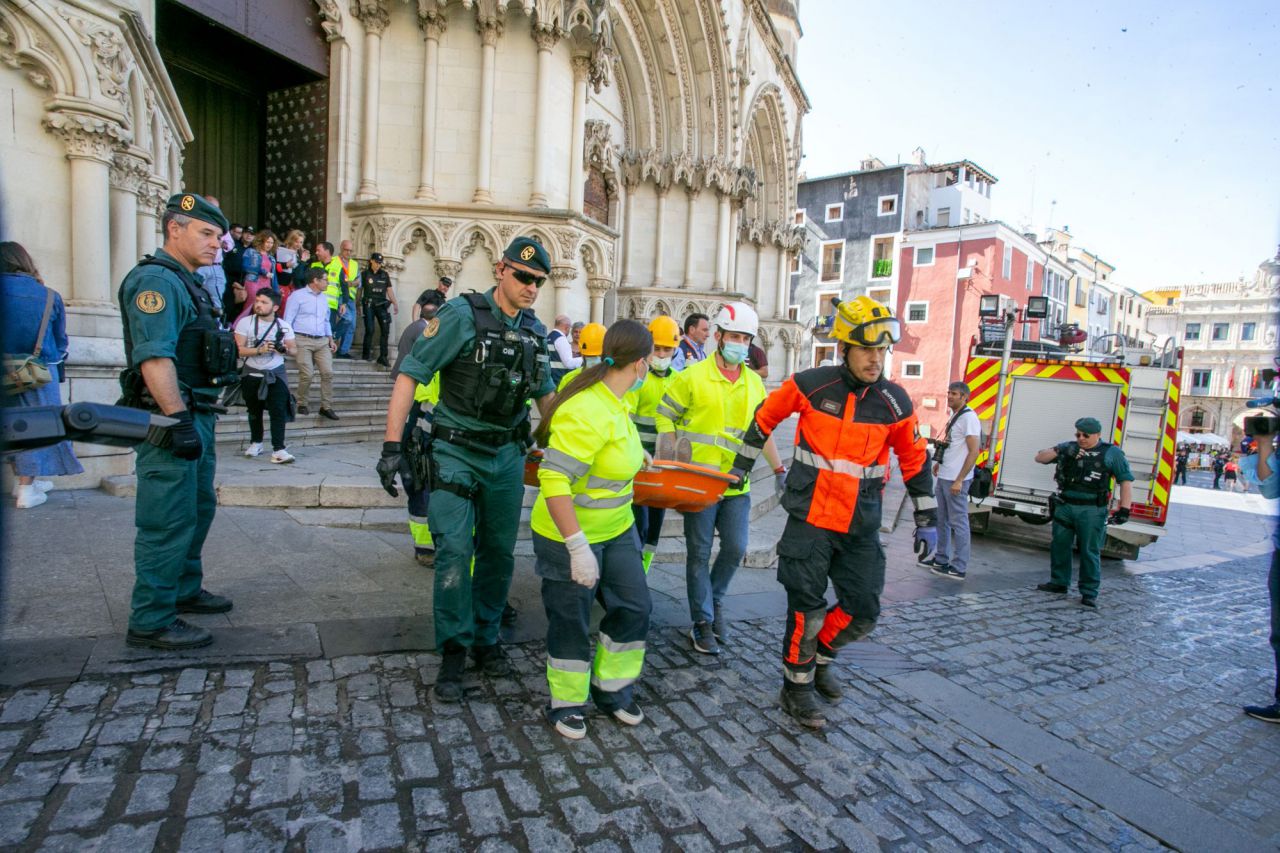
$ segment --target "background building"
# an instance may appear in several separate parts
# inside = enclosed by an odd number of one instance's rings
[[[47,0],[0,3],[0,86],[11,98],[0,119],[6,237],[26,244],[49,283],[67,299],[72,345],[70,399],[113,401],[123,356],[115,291],[130,266],[159,243],[158,220],[166,196],[181,189],[216,196],[231,219],[273,229],[304,228],[308,241],[354,239],[357,258],[380,250],[405,301],[446,273],[464,290],[490,286],[493,262],[512,236],[534,234],[551,252],[554,270],[535,307],[544,320],[561,311],[583,319],[709,312],[730,297],[750,300],[765,318],[759,341],[770,350],[777,379],[799,346],[799,330],[788,318],[789,255],[800,248],[804,231],[793,226],[801,118],[809,107],[793,68],[800,29],[792,0],[658,2],[654,0],[350,0],[265,0],[251,4],[232,0]],[[88,484],[128,466],[130,454],[84,446]]]

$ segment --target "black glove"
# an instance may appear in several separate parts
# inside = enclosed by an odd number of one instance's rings
[[[1108,520],[1108,524],[1119,525],[1129,522],[1131,513],[1129,508],[1120,507],[1112,514]]]
[[[747,483],[747,472],[740,469],[733,468],[727,474],[735,480],[729,484],[729,488],[736,489],[740,489],[745,487]]]
[[[201,438],[195,427],[193,415],[189,409],[168,415],[179,422],[168,428],[169,440],[168,450],[175,456],[184,460],[197,460],[203,453],[203,444]]]
[[[395,485],[395,478],[400,469],[402,461],[401,442],[384,442],[380,459],[375,466],[383,488],[393,497],[398,497],[398,492]]]

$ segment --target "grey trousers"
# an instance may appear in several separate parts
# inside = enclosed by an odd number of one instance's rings
[[[970,480],[965,480],[958,495],[952,494],[951,489],[954,480],[937,479],[935,483],[935,495],[937,502],[937,551],[935,559],[938,563],[945,563],[960,572],[966,572],[970,556],[970,524],[968,510]]]

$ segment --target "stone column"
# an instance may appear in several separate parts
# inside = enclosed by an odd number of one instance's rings
[[[655,230],[654,239],[654,269],[652,287],[661,287],[665,284],[662,274],[662,267],[665,251],[665,203],[668,190],[667,186],[661,183],[655,184],[656,202]]]
[[[685,260],[682,287],[686,289],[694,289],[694,271],[696,238],[695,223],[696,203],[700,190],[697,186],[686,187],[687,201],[687,215],[685,241]]]
[[[730,246],[730,219],[729,198],[727,194],[718,193],[716,256],[715,274],[712,285],[712,291],[725,291],[728,280],[728,273]]]
[[[789,306],[790,294],[789,282],[790,274],[788,263],[789,259],[789,254],[785,248],[779,246],[777,250],[776,278],[775,280],[776,292],[775,317],[782,319],[788,319],[787,310]]]
[[[736,279],[738,262],[739,240],[739,233],[741,217],[741,206],[735,202],[731,202],[730,207],[731,212],[728,232],[729,246],[728,269],[726,279],[727,289],[735,292],[739,290]]]
[[[491,190],[492,141],[494,121],[494,101],[496,44],[503,31],[503,21],[498,18],[482,18],[477,23],[482,43],[482,60],[480,90],[481,97],[477,147],[476,186],[472,202],[491,205],[494,201]]]
[[[111,221],[110,176],[114,150],[122,133],[120,128],[97,117],[73,113],[53,113],[46,119],[45,126],[63,141],[70,164],[70,231],[68,243],[72,254],[71,304],[111,307],[111,258],[110,229],[104,225]]]
[[[446,17],[437,13],[419,18],[419,24],[424,34],[425,48],[421,142],[420,182],[414,197],[420,200],[433,201],[437,198],[434,187],[435,169],[435,145],[437,137],[437,109],[439,70],[439,41],[446,28]]]
[[[574,56],[572,60],[573,79],[572,131],[570,144],[569,209],[582,214],[584,207],[584,165],[585,119],[588,76],[591,64],[588,56]]]
[[[784,379],[794,374],[796,369],[796,342],[789,336],[783,337],[785,370]]]
[[[608,278],[592,277],[587,280],[590,302],[590,322],[603,323],[603,307],[605,297],[613,282]]]
[[[546,177],[548,170],[548,159],[553,143],[551,127],[551,97],[552,51],[560,37],[560,33],[553,25],[547,26],[539,23],[532,29],[532,35],[537,47],[537,70],[532,190],[529,206],[535,208],[548,207],[548,198],[546,190]]]
[[[434,268],[436,280],[430,284],[433,286],[438,282],[440,278],[448,277],[454,281],[456,287],[462,264],[460,260],[446,259],[437,259],[434,263]]]
[[[139,240],[138,227],[138,194],[149,171],[145,162],[134,154],[117,152],[109,169],[110,195],[110,238],[111,244],[110,267],[111,282],[118,285],[141,257],[137,252]]]
[[[631,260],[633,235],[634,195],[638,185],[636,180],[632,178],[629,172],[624,172],[623,181],[625,196],[622,229],[623,235],[621,245],[621,287],[631,286]]]
[[[568,303],[570,286],[577,275],[577,268],[570,266],[553,266],[549,276],[554,290],[553,296],[554,310],[555,314],[569,314]]]
[[[157,179],[153,176],[141,184],[138,196],[136,224],[137,232],[137,257],[153,253],[158,245],[160,209],[164,199],[163,186],[157,183]]]
[[[381,36],[389,23],[389,11],[377,0],[357,0],[351,12],[363,23],[365,29],[363,93],[361,135],[361,178],[356,197],[358,201],[378,199],[377,162],[380,86],[380,56]]]
[[[757,305],[763,305],[766,278],[765,277],[765,256],[764,251],[765,247],[763,243],[756,243],[756,249],[757,259],[756,259],[755,282],[754,292],[753,296]]]
[[[409,322],[412,298],[416,298],[416,294],[409,300],[404,299],[405,295],[398,288],[404,268],[403,257],[384,255],[383,268],[387,270],[394,291],[397,297],[398,312],[392,312],[388,338],[391,346],[395,346],[400,333]]]

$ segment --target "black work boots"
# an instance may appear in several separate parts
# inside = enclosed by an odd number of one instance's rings
[[[800,687],[788,684],[783,687],[780,696],[780,702],[783,710],[804,727],[818,730],[826,725],[826,718],[816,698],[816,693],[812,685]]]

